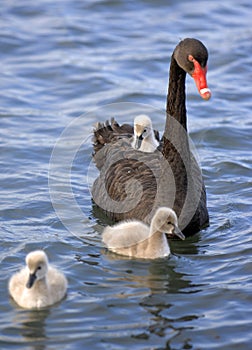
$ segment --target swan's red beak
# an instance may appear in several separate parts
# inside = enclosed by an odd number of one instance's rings
[[[193,78],[196,84],[196,85],[201,97],[205,100],[209,100],[211,97],[211,90],[208,88],[206,76],[207,72],[207,67],[203,68],[201,66],[198,62],[198,61],[193,58],[191,59],[194,65],[194,71],[192,75]]]

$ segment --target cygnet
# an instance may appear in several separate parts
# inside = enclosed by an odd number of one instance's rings
[[[131,142],[132,147],[140,151],[149,153],[154,152],[159,145],[159,143],[155,137],[154,131],[152,127],[152,123],[150,118],[146,115],[141,115],[135,117],[134,122],[134,134],[132,144]]]
[[[24,308],[30,309],[37,308],[37,309],[49,306],[61,300],[66,295],[67,287],[67,280],[63,274],[55,268],[49,265],[47,256],[43,250],[37,250],[29,253],[26,257],[26,267],[12,276],[9,282],[9,293],[18,305]]]
[[[185,237],[178,227],[178,222],[177,217],[174,211],[167,207],[159,207],[153,217],[149,226],[140,221],[135,220],[129,221],[123,221],[112,226],[107,226],[102,233],[102,239],[107,248],[115,253],[131,257],[150,259],[154,259],[168,256],[170,253],[170,249],[167,238],[165,234],[175,234],[184,241]]]

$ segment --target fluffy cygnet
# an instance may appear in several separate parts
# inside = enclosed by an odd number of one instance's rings
[[[102,239],[107,248],[115,253],[132,257],[140,258],[153,259],[168,256],[170,253],[169,245],[165,233],[170,234],[175,234],[184,241],[185,237],[178,227],[178,223],[176,214],[172,209],[165,207],[159,207],[152,219],[150,227],[139,221],[124,221],[114,225],[115,226],[108,226],[103,230]]]
[[[140,115],[134,118],[134,134],[132,143],[132,147],[143,152],[147,152],[149,153],[154,152],[159,145],[159,142],[156,140],[151,120],[147,115]]]
[[[66,295],[67,285],[67,281],[64,275],[56,269],[49,265],[47,256],[44,251],[38,250],[29,253],[26,257],[26,267],[12,276],[9,282],[9,292],[12,297],[19,306],[29,309],[46,307],[59,301]]]

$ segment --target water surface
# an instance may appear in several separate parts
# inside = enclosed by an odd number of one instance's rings
[[[191,1],[79,1],[3,1],[0,8],[1,44],[1,93],[0,102],[1,181],[0,198],[1,224],[0,349],[140,349],[249,349],[252,339],[251,216],[251,133],[252,29],[251,25],[252,5],[250,1]],[[93,209],[89,189],[97,173],[91,162],[91,135],[93,124],[111,113],[122,122],[133,120],[133,112],[148,108],[158,111],[152,116],[154,126],[161,132],[165,123],[162,115],[165,105],[169,62],[174,47],[183,37],[195,37],[203,41],[209,50],[208,81],[213,94],[209,102],[201,100],[191,79],[187,78],[187,107],[190,136],[197,150],[207,189],[211,226],[183,242],[171,242],[172,254],[170,258],[153,261],[130,260],[108,253],[102,246],[100,233],[107,220],[98,219]],[[20,309],[9,299],[7,285],[9,277],[23,265],[25,256],[31,249],[46,249],[51,261],[66,273],[69,283],[68,295],[64,301],[46,310],[30,311]],[[129,108],[118,108],[118,103],[129,103]],[[50,162],[52,154],[61,154],[54,162]]]

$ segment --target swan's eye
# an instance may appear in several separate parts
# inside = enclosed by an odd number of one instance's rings
[[[146,128],[144,128],[142,132],[142,136],[144,137],[147,133],[148,129]]]
[[[41,266],[38,266],[37,270],[41,270]]]
[[[173,223],[169,221],[166,223],[169,225],[173,225]]]

